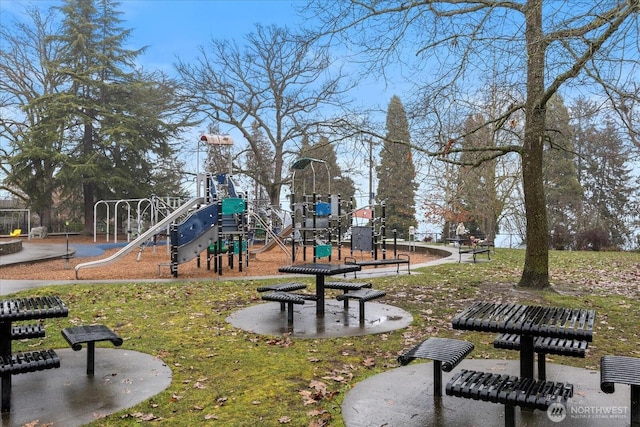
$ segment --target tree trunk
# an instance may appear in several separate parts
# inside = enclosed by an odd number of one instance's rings
[[[269,187],[269,188],[268,192],[271,205],[277,208],[280,204],[280,199],[281,185],[274,184]]]
[[[546,102],[544,98],[544,79],[545,53],[546,47],[542,31],[542,0],[531,0],[527,2],[526,22],[526,38],[528,58],[526,120],[522,159],[523,181],[525,200],[525,208],[527,217],[525,262],[521,278],[518,287],[543,288],[549,286],[549,278],[548,247],[547,240],[548,230],[542,168],[543,148],[545,129]]]
[[[93,177],[86,176],[82,183],[83,189],[84,217],[84,233],[89,235],[93,234],[94,217],[95,191],[95,185],[93,182]],[[93,150],[93,127],[91,123],[85,123],[83,139],[83,152],[85,161],[89,161],[91,155]]]

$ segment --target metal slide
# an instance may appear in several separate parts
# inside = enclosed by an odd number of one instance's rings
[[[85,268],[93,268],[107,265],[120,259],[134,249],[139,247],[155,235],[157,232],[166,227],[178,218],[186,213],[197,205],[204,203],[204,197],[197,197],[190,200],[143,233],[137,238],[114,254],[104,259],[92,261],[76,265],[75,268],[75,275],[76,279],[79,279],[78,274],[79,270]]]
[[[293,228],[291,224],[286,227],[277,235],[267,225],[257,214],[253,213],[251,215],[260,223],[265,231],[271,238],[266,244],[258,249],[250,250],[250,254],[255,254],[264,252],[271,249],[277,245],[289,256],[291,255],[287,247],[283,242],[283,239],[291,235]]]

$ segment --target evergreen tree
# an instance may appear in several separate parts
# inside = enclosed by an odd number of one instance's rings
[[[109,0],[66,0],[60,9],[63,14],[63,33],[51,37],[66,47],[64,59],[50,64],[57,72],[67,77],[69,87],[54,98],[58,110],[66,113],[69,160],[60,173],[69,196],[78,191],[78,186],[82,187],[85,232],[91,232],[93,223],[93,206],[97,200],[147,197],[158,190],[153,184],[161,182],[155,174],[166,172],[162,165],[180,166],[172,162],[167,163],[166,159],[173,157],[175,150],[169,142],[186,123],[186,117],[174,114],[179,108],[174,99],[177,87],[173,81],[160,74],[151,75],[135,70],[134,61],[143,50],[128,50],[123,47],[131,31],[122,29],[116,2]]]
[[[548,227],[550,231],[550,243],[554,249],[564,249],[570,246],[577,231],[577,220],[578,214],[581,210],[582,192],[575,165],[576,158],[573,143],[572,130],[569,121],[569,113],[562,100],[559,96],[554,96],[548,104],[547,121],[547,135],[548,143],[545,148],[544,154],[543,175],[547,205],[547,213]]]
[[[478,115],[468,118],[465,124],[465,136],[462,142],[463,150],[460,156],[461,167],[458,173],[457,197],[456,204],[462,210],[461,215],[470,234],[476,236],[483,236],[487,239],[493,241],[497,232],[497,219],[503,204],[497,195],[496,182],[496,169],[497,159],[485,160],[486,155],[483,149],[495,145],[494,136],[490,128],[479,126],[487,120],[483,116]]]
[[[626,221],[628,217],[630,197],[637,188],[631,186],[631,170],[627,163],[627,152],[612,120],[606,120],[604,128],[595,130],[594,134],[584,140],[585,146],[581,147],[584,155],[583,164],[584,172],[580,175],[583,177],[585,221],[581,234],[582,238],[578,242],[580,248],[590,248],[596,250],[608,245],[621,246],[628,241],[629,233]]]
[[[0,170],[5,176],[1,188],[23,201],[24,205],[40,215],[40,224],[53,229],[52,214],[55,195],[60,187],[56,174],[65,162],[65,148],[63,144],[64,118],[51,105],[50,98],[62,89],[63,78],[48,67],[48,63],[55,60],[62,54],[59,43],[48,41],[49,34],[58,30],[55,15],[51,10],[46,14],[33,7],[27,12],[28,22],[5,22],[0,28],[0,37],[3,41],[0,45],[0,104],[9,114],[0,114],[0,139],[6,141],[6,145],[0,144]]]
[[[378,183],[378,189],[377,200],[386,204],[386,226],[389,233],[395,228],[399,236],[408,237],[409,226],[416,226],[415,211],[415,197],[417,186],[414,180],[416,175],[410,145],[410,137],[407,116],[403,105],[399,97],[394,95],[389,103],[386,118],[386,137],[380,155],[380,163],[376,168]]]

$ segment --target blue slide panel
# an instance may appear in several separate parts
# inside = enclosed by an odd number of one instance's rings
[[[217,224],[218,218],[218,208],[217,204],[210,204],[194,212],[184,221],[180,224],[178,224],[178,242],[170,242],[179,246],[180,246],[190,243],[209,229]]]

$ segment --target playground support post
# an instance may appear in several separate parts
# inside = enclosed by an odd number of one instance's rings
[[[381,206],[382,211],[380,232],[382,240],[382,260],[386,259],[386,204],[382,201]]]

